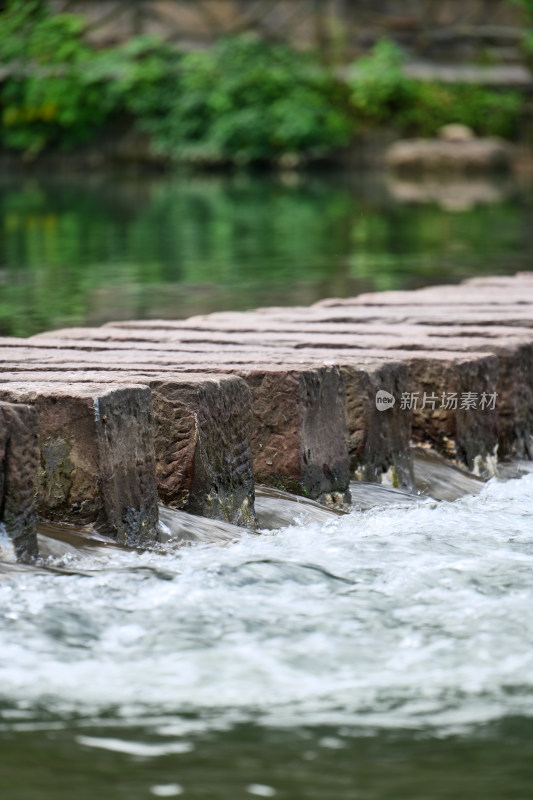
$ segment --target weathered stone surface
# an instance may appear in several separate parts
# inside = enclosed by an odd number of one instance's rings
[[[94,524],[98,530],[123,543],[136,544],[156,539],[157,499],[153,437],[153,415],[149,389],[140,386],[70,385],[51,383],[5,383],[0,386],[0,398],[12,402],[30,404],[38,411],[40,425],[40,445],[41,465],[36,507],[44,519],[82,524]]]
[[[383,379],[387,363],[402,361],[408,374],[392,392],[398,403],[400,395],[411,393],[430,396],[436,393],[456,393],[498,394],[500,453],[529,454],[532,428],[531,411],[533,404],[533,280],[520,276],[405,292],[375,293],[345,300],[325,302],[314,307],[260,309],[256,312],[211,314],[187,320],[115,323],[99,329],[71,329],[33,338],[25,360],[26,367],[47,366],[55,370],[74,368],[111,370],[118,359],[122,368],[143,367],[148,373],[195,370],[242,374],[261,367],[275,374],[279,365],[300,372],[327,364],[339,367],[345,380],[352,468],[364,477],[377,479],[404,451],[409,428],[408,410],[397,407],[379,413],[371,403],[379,385],[378,371]],[[431,441],[451,458],[474,469],[489,469],[495,445],[495,411],[445,408],[415,408],[414,435],[421,441]],[[0,359],[7,367],[23,355],[5,345],[0,348]],[[394,459],[383,442],[391,443],[395,433],[399,441]]]
[[[275,369],[270,366],[243,369],[238,372],[246,381],[252,392],[254,400],[253,410],[254,416],[253,441],[254,467],[257,482],[283,489],[315,499],[327,494],[346,492],[349,482],[348,442],[344,380],[338,367],[321,367],[305,369]]]
[[[346,390],[351,471],[370,481],[381,480],[384,473],[392,472],[401,486],[409,487],[412,482],[409,458],[409,445],[411,418],[409,413],[397,414],[397,407],[384,414],[378,412],[375,403],[376,392],[381,388],[391,392],[407,391],[407,367],[400,361],[360,358],[357,364],[339,361],[344,378]],[[229,376],[195,376],[189,373],[178,375],[173,367],[169,367],[166,375],[162,366],[158,367],[160,374],[155,376],[125,368],[123,372],[87,369],[81,361],[77,370],[74,364],[56,371],[31,370],[3,372],[3,381],[18,381],[22,379],[36,381],[100,382],[106,380],[113,382],[131,381],[151,386],[163,382],[168,385],[167,399],[181,403],[180,392],[184,382],[220,380],[226,382],[236,381],[250,393],[242,379]],[[182,507],[182,502],[189,492],[183,488],[184,474],[189,469],[174,456],[172,443],[174,436],[165,433],[161,436],[156,435],[156,457],[158,465],[158,490],[164,501]],[[197,424],[190,419],[196,412],[196,404],[189,404],[182,423],[183,431],[177,438],[190,434],[191,444],[181,455],[193,470]],[[241,437],[245,435],[249,413],[247,397],[231,403],[231,418],[237,422]],[[162,432],[173,414],[154,400],[154,410],[157,432],[160,418]],[[249,498],[252,487],[252,467],[242,465],[238,468],[243,488]],[[226,452],[224,460],[228,483],[233,493],[238,492],[233,473],[233,456]],[[311,355],[306,361],[312,367],[323,363],[324,357]],[[248,465],[247,450],[237,443],[236,452],[242,452]],[[288,367],[291,363],[291,352],[286,352],[283,359]],[[223,478],[219,475],[214,482],[217,486],[224,485]],[[205,489],[206,497],[212,496],[212,483]],[[201,485],[192,488],[200,497],[203,490]],[[293,358],[293,366],[302,367],[301,360]],[[277,362],[279,358],[276,351],[272,358]],[[175,397],[172,389],[179,382]],[[170,487],[167,475],[172,474]],[[249,393],[251,414],[252,394]],[[243,365],[235,365],[235,369],[240,370]],[[178,465],[179,471],[174,470],[172,465]]]
[[[252,432],[252,394],[244,381],[234,376],[173,376],[146,379],[151,389],[156,426],[155,442],[159,496],[167,504],[202,516],[225,520],[233,524],[253,526],[255,522],[253,464],[251,444]]]
[[[38,555],[37,538],[37,515],[35,505],[35,497],[39,464],[39,419],[36,410],[26,405],[16,405],[0,401],[0,519],[13,543],[18,560],[27,561]]]
[[[409,362],[409,353],[415,348],[420,351],[437,351],[446,349],[456,353],[489,353],[497,355],[499,369],[489,390],[484,382],[478,385],[471,377],[472,385],[463,387],[462,392],[497,394],[499,439],[499,453],[501,457],[517,456],[522,457],[533,457],[531,442],[533,434],[533,336],[527,330],[528,336],[514,335],[519,329],[513,329],[513,334],[502,335],[502,329],[495,327],[484,336],[480,335],[486,331],[474,328],[466,328],[463,336],[456,335],[461,332],[451,328],[442,332],[437,328],[426,328],[416,337],[402,326],[396,326],[395,336],[385,337],[380,332],[375,336],[357,336],[360,346],[385,348],[395,346],[403,349],[403,360]],[[358,349],[345,349],[341,351],[347,359],[349,353],[357,358]],[[332,346],[333,350],[338,346],[337,335]],[[324,343],[330,336],[323,335]],[[400,354],[395,349],[395,357]]]
[[[497,386],[498,372],[497,356],[476,354],[461,355],[457,354],[442,355],[434,353],[425,355],[419,353],[406,355],[412,393],[418,394],[417,408],[413,409],[413,438],[415,442],[432,444],[437,451],[454,461],[465,464],[471,471],[484,476],[494,475],[498,440],[498,410],[461,409],[461,396],[468,392],[492,394]],[[457,408],[441,408],[443,395],[455,394],[458,399]],[[426,398],[436,398],[435,408],[426,401],[426,408],[421,408],[425,394]]]
[[[64,379],[73,380],[78,371],[109,365],[111,379],[119,364],[129,373],[134,364],[145,372],[151,367],[155,377],[166,369],[173,373],[199,370],[239,376],[245,380],[252,392],[254,408],[253,419],[253,459],[257,480],[312,497],[347,491],[349,480],[344,380],[338,368],[300,364],[296,358],[287,368],[279,366],[279,353],[273,353],[271,359],[261,366],[249,351],[240,362],[233,355],[226,357],[218,353],[199,359],[196,353],[183,353],[177,348],[165,352],[154,349],[144,353],[129,348],[125,353],[111,349],[100,352],[37,348],[21,348],[25,358],[26,374],[39,365],[50,370],[54,368]],[[18,354],[0,349],[0,361],[7,367],[9,358],[16,364]],[[5,380],[16,375],[7,373]],[[146,373],[140,380],[147,381]],[[93,373],[91,377],[101,377]]]
[[[38,370],[29,369],[2,373],[2,382],[46,382],[134,384],[145,385],[151,388],[155,427],[155,454],[159,496],[165,504],[200,515],[224,520],[233,524],[254,526],[254,486],[251,442],[252,430],[252,395],[244,380],[232,375],[178,374],[171,368],[150,375],[146,370],[134,371],[127,367],[120,371],[118,363],[114,370],[89,370],[78,364],[78,368]]]
[[[390,325],[376,323],[372,325],[313,323],[285,323],[277,320],[270,323],[264,316],[256,323],[260,332],[247,337],[256,336],[261,339],[265,347],[286,348],[292,343],[294,349],[305,351],[306,357],[310,355],[312,347],[325,350],[329,347],[336,362],[345,361],[350,354],[355,359],[363,347],[369,355],[370,349],[403,348],[405,352],[395,354],[405,359],[407,353],[415,348],[421,350],[447,350],[459,352],[484,351],[496,353],[500,362],[499,381],[491,387],[491,392],[497,392],[500,420],[499,444],[502,457],[513,454],[521,456],[530,454],[530,437],[533,432],[533,338],[530,330],[517,328],[511,331],[500,326],[481,327],[471,326],[435,326],[395,325],[392,331]],[[215,323],[216,331],[200,331],[206,340],[216,339],[225,342],[225,352],[235,352],[240,336],[232,330],[224,333],[222,321]],[[464,391],[477,391],[481,395],[483,389],[473,385]],[[246,324],[253,328],[256,320],[248,316]],[[171,346],[168,341],[176,333],[167,331],[167,347]],[[162,333],[145,332],[154,339]],[[350,423],[351,436],[358,429]],[[233,328],[236,323],[230,322],[228,327]],[[107,335],[112,335],[109,327]]]
[[[248,314],[242,324],[257,331],[265,346],[288,347],[291,341],[294,348],[311,354],[311,347],[331,349],[338,364],[350,355],[357,359],[357,348],[403,348],[407,353],[413,349],[428,350],[446,349],[458,352],[484,351],[497,353],[500,364],[498,384],[492,387],[491,392],[497,392],[500,430],[499,437],[500,453],[503,457],[514,454],[522,456],[531,454],[530,438],[533,433],[533,336],[528,328],[509,329],[498,325],[486,326],[423,326],[396,324],[392,331],[390,324],[375,322],[371,325],[348,323],[341,325],[333,323],[286,322],[278,319],[272,320],[266,315],[254,317]],[[200,327],[196,334],[209,338],[225,336],[225,352],[231,352],[240,338],[234,329],[238,324],[238,315],[234,314],[230,320],[218,320],[211,324],[208,318],[196,324],[191,321],[180,324]],[[350,436],[355,436],[358,429],[349,420]],[[157,333],[145,332],[154,338],[161,335],[159,328]],[[468,391],[476,391],[478,387],[472,385]],[[210,324],[215,330],[203,329]],[[172,327],[170,336],[175,335]],[[230,330],[224,331],[226,324]]]
[[[365,469],[367,478],[379,471],[378,462],[387,470],[391,465],[391,460],[400,466],[401,484],[410,486],[409,468],[401,466],[408,463],[408,458],[405,454],[405,441],[408,435],[410,421],[408,409],[400,412],[399,405],[393,410],[385,413],[395,417],[399,427],[390,425],[386,434],[388,443],[376,448],[383,458],[380,462],[372,454],[375,443],[381,441],[381,435],[371,432],[372,426],[369,421],[368,410],[368,392],[372,382],[367,377],[365,390],[362,376],[356,377],[351,397],[357,397],[358,392],[364,391],[354,405],[356,412],[349,415],[349,429],[352,435],[351,442],[352,453],[355,453],[354,466],[358,463],[357,459],[365,459]],[[317,363],[333,361],[347,367],[360,365],[364,358],[369,358],[385,360],[400,359],[405,361],[407,354],[405,350],[387,351],[379,350],[377,346],[372,349],[351,351],[347,349],[338,352],[317,346],[301,355],[309,362],[313,360]],[[477,419],[476,436],[481,437],[476,446],[472,441],[465,454],[460,446],[458,450],[448,444],[444,450],[448,456],[462,460],[466,459],[465,463],[472,464],[476,456],[481,456],[483,464],[487,463],[485,458],[492,452],[495,445],[493,438],[493,420],[490,414],[485,413]],[[151,360],[161,369],[163,363],[175,364],[175,358],[179,356],[183,370],[185,361],[189,359],[194,364],[198,363],[198,355],[180,352],[178,345],[176,352],[154,350],[150,355]],[[229,354],[226,358],[221,354],[216,356],[216,362],[205,368],[224,370],[242,373],[242,366],[231,361],[235,359],[234,349],[225,348],[223,352]],[[110,350],[100,354],[92,353],[77,354],[80,365],[86,367],[83,360],[88,356],[96,356],[98,361],[107,360],[112,363],[121,355]],[[458,358],[460,363],[462,359],[461,354],[448,353],[434,355],[436,363],[434,379],[441,368],[443,360]],[[429,437],[435,428],[431,422],[434,410],[429,408],[417,412],[422,421],[427,416],[429,420],[428,424],[417,427],[425,428]],[[128,357],[136,361],[146,357],[141,353],[129,350]],[[446,376],[443,376],[438,384],[440,392],[453,390],[446,386]],[[454,419],[459,410],[449,409],[447,416]],[[395,454],[393,459],[386,455],[386,449],[391,446]],[[464,439],[461,424],[459,424],[459,443]],[[368,438],[369,445],[361,450],[359,448],[361,441],[365,442]],[[289,351],[289,355],[285,354],[283,360],[289,366],[291,356]],[[325,345],[329,337],[320,337],[318,341]],[[374,428],[374,431],[382,430],[385,436],[385,431],[382,426],[386,423],[381,422],[379,428]],[[395,337],[387,337],[387,344],[395,343]],[[420,358],[428,362],[428,354],[420,353]],[[273,350],[272,359],[276,360],[279,350]],[[473,386],[463,387],[462,391],[473,391]],[[243,360],[248,363],[252,357],[248,353]],[[443,441],[441,436],[436,447],[443,447]],[[258,453],[255,452],[256,470],[258,467]],[[389,438],[392,431],[396,431],[395,437]],[[455,430],[455,425],[450,424],[449,429]],[[411,391],[417,391],[417,383]],[[399,404],[400,393],[396,395]],[[376,421],[377,411],[373,413]],[[259,463],[259,469],[264,467]],[[65,356],[67,351],[62,351]],[[205,355],[203,359],[205,365]]]
[[[396,399],[409,390],[409,376],[407,366],[400,361],[376,361],[365,365],[355,366],[346,361],[340,365],[345,381],[349,439],[350,467],[352,474],[360,480],[381,482],[385,475],[393,485],[403,488],[413,488],[413,476],[409,448],[412,419],[412,411],[401,410],[399,402],[384,410],[379,410],[375,402],[378,391],[386,391]]]

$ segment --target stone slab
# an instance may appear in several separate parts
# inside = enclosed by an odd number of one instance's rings
[[[271,347],[305,351],[306,359],[313,348],[320,351],[322,358],[327,355],[337,363],[341,357],[346,360],[358,358],[358,353],[364,350],[370,355],[372,349],[402,348],[404,352],[396,352],[395,357],[405,360],[409,352],[415,349],[428,351],[448,349],[455,352],[491,352],[498,356],[500,366],[498,382],[489,390],[498,394],[499,414],[499,439],[500,455],[506,457],[510,455],[531,456],[531,436],[533,432],[533,333],[527,328],[509,330],[502,326],[495,326],[489,330],[474,326],[465,326],[458,332],[451,326],[444,329],[437,326],[420,329],[413,325],[396,325],[392,331],[389,326],[339,326],[340,333],[330,333],[336,328],[317,326],[316,330],[301,322],[297,330],[249,333],[246,338],[262,342],[264,354]],[[239,346],[240,335],[233,332],[200,330],[192,334],[207,340],[206,348],[212,340],[224,345],[224,353],[244,352]],[[181,341],[171,342],[172,337],[182,337],[182,331],[166,331],[164,343],[158,342],[163,333],[158,329],[154,331],[139,329],[135,335],[146,337],[143,344],[146,348],[149,339],[153,340],[155,349],[163,345],[167,348],[189,346]],[[104,335],[108,337],[117,336],[120,342],[130,331],[108,327]],[[464,391],[477,391],[478,387],[472,386]],[[267,325],[264,319],[259,325]],[[479,394],[486,390],[479,388]]]
[[[93,524],[96,529],[122,543],[140,544],[155,540],[157,536],[157,496],[155,470],[153,415],[149,389],[141,386],[108,386],[100,384],[72,385],[57,383],[15,383],[0,384],[0,398],[6,401],[31,405],[38,412],[40,424],[40,476],[37,495],[37,511],[46,520],[68,522],[78,525]]]
[[[224,520],[233,524],[251,526],[255,525],[253,462],[251,445],[252,429],[252,395],[245,381],[236,376],[165,372],[160,369],[153,372],[116,367],[112,370],[87,369],[79,364],[68,369],[36,369],[14,365],[12,371],[0,372],[0,384],[8,382],[66,382],[70,385],[77,383],[138,384],[151,388],[155,427],[155,455],[159,497],[166,505],[203,516]]]
[[[407,391],[408,370],[401,361],[393,361],[384,354],[383,358],[360,358],[356,363],[343,363],[342,359],[338,360],[343,374],[346,390],[350,458],[351,470],[369,481],[381,480],[384,474],[392,470],[400,486],[410,487],[412,483],[409,454],[409,444],[411,424],[410,414],[398,414],[395,408],[385,415],[377,411],[374,395],[381,389],[391,392]],[[160,376],[130,370],[101,371],[71,364],[70,369],[42,370],[27,368],[21,372],[13,365],[13,371],[2,373],[1,379],[5,381],[30,380],[66,380],[70,382],[132,381],[152,386],[154,382],[162,379],[171,383],[195,379],[194,375],[187,373],[178,375],[174,367],[159,368]],[[159,446],[156,434],[156,458],[163,471],[175,460],[167,457],[165,448]],[[302,359],[288,351],[284,356],[285,363],[302,366]],[[315,366],[326,359],[312,357],[303,359],[307,366]],[[159,495],[167,500],[165,487],[159,479]],[[241,411],[234,415],[238,418],[242,427],[246,417]],[[160,410],[154,402],[154,409],[157,429]],[[225,376],[224,381],[242,380]],[[214,376],[204,376],[200,380],[211,380]],[[249,359],[255,355],[250,352]]]
[[[133,350],[97,352],[39,348],[0,348],[0,361],[5,371],[24,360],[26,372],[37,367],[44,370],[54,369],[64,375],[70,370],[103,368],[107,364],[112,371],[119,363],[124,368],[151,369],[155,373],[166,367],[176,371],[198,371],[235,375],[245,380],[253,395],[253,427],[252,448],[256,480],[314,498],[347,490],[349,481],[348,438],[346,415],[344,379],[338,367],[318,366],[300,367],[295,364],[288,368],[280,366],[277,354],[269,364],[253,363],[250,353],[238,363],[215,354],[199,363],[197,355],[171,351],[167,353],[152,351],[143,354]]]
[[[349,438],[350,469],[353,476],[362,481],[380,482],[385,479],[397,487],[411,489],[415,485],[409,449],[412,424],[412,411],[401,410],[399,402],[388,408],[380,410],[375,402],[379,391],[384,391],[397,398],[410,389],[408,366],[400,361],[374,360],[365,365],[357,365],[341,362],[340,366],[345,380]]]
[[[159,377],[140,377],[140,381],[151,388],[156,427],[155,444],[159,496],[165,504],[199,515],[222,520],[236,525],[255,526],[252,442],[253,404],[251,391],[242,379],[232,376],[163,375]]]
[[[18,405],[0,401],[0,520],[12,541],[18,561],[30,561],[38,555],[37,534],[37,516],[35,501],[40,460],[39,435],[39,418],[35,409],[27,405]]]

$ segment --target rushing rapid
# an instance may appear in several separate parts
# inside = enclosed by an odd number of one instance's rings
[[[304,508],[292,526],[258,535],[244,534],[238,541],[177,547],[170,540],[161,550],[140,552],[100,547],[72,550],[48,558],[37,569],[6,565],[0,579],[0,703],[5,726],[24,720],[82,718],[194,720],[205,727],[252,721],[268,725],[352,725],[376,728],[429,728],[449,731],[515,714],[533,716],[533,524],[533,474],[507,483],[489,482],[478,495],[443,504],[427,500],[411,505],[394,505],[313,523]]]

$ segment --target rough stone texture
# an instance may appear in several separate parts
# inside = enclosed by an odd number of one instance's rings
[[[408,393],[419,393],[417,408],[413,409],[412,434],[416,442],[432,442],[437,450],[447,457],[483,474],[491,474],[494,469],[494,458],[498,441],[498,411],[480,410],[463,411],[459,408],[444,410],[440,408],[443,392],[450,393],[457,392],[459,397],[467,391],[493,393],[498,385],[498,359],[494,354],[437,350],[403,350],[399,341],[397,350],[366,349],[357,351],[353,358],[378,358],[382,360],[401,359],[409,369]],[[436,395],[439,399],[434,409],[428,403],[424,409],[420,407],[425,392],[429,396]],[[331,359],[331,351],[317,348],[316,356]],[[342,350],[343,364],[349,360],[349,351]],[[401,402],[401,394],[395,394],[397,404]]]
[[[409,378],[407,366],[401,362],[385,361],[358,367],[344,362],[341,367],[345,379],[349,440],[350,466],[351,473],[360,480],[381,482],[385,473],[394,485],[403,488],[413,488],[414,480],[409,450],[412,418],[412,412],[400,409],[398,400],[391,408],[381,411],[376,407],[376,395],[379,390],[384,390],[399,399],[402,393],[409,391]]]
[[[18,560],[27,562],[38,555],[37,538],[37,517],[35,505],[35,496],[40,458],[39,439],[39,418],[36,410],[26,405],[16,405],[0,401],[0,519],[13,543]]]
[[[489,477],[494,471],[498,440],[498,410],[460,409],[460,399],[462,394],[470,391],[492,393],[497,384],[498,372],[498,361],[496,356],[475,354],[468,355],[450,354],[446,357],[433,354],[415,354],[407,356],[411,391],[419,394],[417,408],[413,410],[413,438],[415,442],[432,444],[437,451],[454,461],[465,464],[470,470]],[[457,409],[440,408],[443,393],[456,393],[459,400]],[[427,398],[435,396],[437,400],[434,409],[427,402],[425,409],[420,408],[425,392]]]
[[[396,324],[392,332],[390,324],[379,325],[320,323],[269,321],[265,315],[261,318],[248,316],[244,324],[261,332],[246,335],[248,339],[256,337],[261,339],[265,347],[285,348],[290,346],[310,356],[311,348],[324,349],[323,358],[329,346],[338,364],[350,356],[355,360],[363,347],[368,354],[371,348],[404,348],[403,358],[414,348],[421,350],[446,350],[459,352],[484,351],[497,353],[500,364],[499,381],[490,388],[490,392],[497,391],[500,420],[499,444],[501,456],[516,455],[523,456],[531,453],[530,437],[533,432],[533,343],[530,330],[518,328],[512,330],[499,326],[423,326]],[[206,330],[202,327],[211,324],[207,320],[202,323],[187,323],[192,327],[198,325],[196,336],[202,335],[205,340],[225,341],[225,352],[234,352],[240,337],[234,330],[236,314],[233,319],[211,323],[215,330]],[[153,338],[161,336],[161,330],[136,332]],[[357,428],[349,418],[350,436],[356,435]],[[165,346],[170,347],[168,339],[178,334],[171,327]],[[463,391],[484,391],[474,384]],[[109,327],[107,336],[113,335]],[[230,330],[224,332],[225,324]]]
[[[245,379],[253,394],[254,424],[253,441],[254,467],[257,482],[305,495],[313,499],[332,493],[343,493],[348,489],[349,478],[348,440],[345,401],[345,386],[340,370],[336,367],[320,367],[313,369],[276,369],[270,367],[241,370],[239,374]]]
[[[40,422],[40,475],[36,507],[43,518],[52,521],[63,521],[75,524],[94,524],[98,530],[122,543],[136,544],[154,540],[157,534],[157,499],[153,437],[153,415],[149,389],[140,386],[68,385],[57,383],[6,383],[0,386],[0,397],[5,400],[30,404],[37,410]]]
[[[381,480],[383,475],[392,468],[400,485],[408,487],[412,484],[409,456],[409,445],[411,418],[408,413],[397,414],[397,407],[384,414],[376,410],[375,395],[380,388],[393,392],[407,391],[407,369],[401,361],[383,363],[375,359],[359,359],[357,364],[340,362],[346,389],[351,470],[356,472],[367,481]],[[3,381],[20,381],[23,376],[25,380],[37,381],[64,380],[71,382],[132,381],[152,386],[163,380],[172,387],[179,381],[180,387],[176,396],[170,403],[177,399],[183,383],[190,380],[212,381],[216,376],[208,375],[197,378],[189,373],[177,375],[174,367],[169,367],[169,374],[164,374],[164,367],[159,367],[160,375],[155,377],[142,372],[98,371],[70,364],[68,370],[46,371],[32,370],[3,372]],[[156,434],[156,457],[158,465],[158,485],[160,496],[166,501],[181,507],[182,493],[182,472],[173,475],[171,487],[167,483],[167,474],[178,461],[167,443],[174,438],[165,434],[160,437]],[[231,417],[238,422],[240,436],[244,436],[248,416],[247,399],[242,399],[235,404],[235,398],[231,404]],[[197,427],[191,420],[192,411],[186,411],[182,424],[184,434],[194,435]],[[171,413],[154,400],[154,410],[157,432],[160,416],[164,424]],[[232,462],[228,453],[224,459],[224,466],[229,469],[227,479],[235,492],[235,478],[231,478]],[[242,484],[252,489],[252,466],[243,473]],[[244,380],[229,376],[217,376],[223,382],[237,381],[249,393]],[[197,446],[192,443],[185,452],[186,463],[191,463]],[[323,363],[323,359],[308,357],[309,366]],[[288,367],[291,363],[291,352],[286,352],[283,359]],[[279,358],[276,351],[273,355],[277,363]],[[218,476],[216,482],[219,486],[222,478]],[[237,452],[244,452],[237,443]],[[250,393],[250,409],[253,397]]]
[[[498,392],[499,458],[515,456],[533,459],[533,340],[516,347],[507,347],[503,344],[492,345],[491,349],[497,354],[499,363]]]
[[[280,318],[270,319],[268,315],[236,315],[212,321],[209,317],[202,320],[172,323],[166,334],[175,335],[176,326],[194,328],[206,338],[225,336],[226,348],[235,346],[240,337],[235,331],[238,326],[257,331],[267,347],[274,340],[277,347],[286,347],[292,342],[294,348],[304,351],[309,355],[311,346],[335,350],[335,359],[340,362],[341,353],[346,360],[350,352],[357,359],[357,348],[403,348],[407,352],[415,348],[422,350],[448,349],[456,352],[485,351],[494,352],[499,357],[499,381],[490,390],[498,393],[499,427],[499,453],[504,457],[514,454],[520,456],[531,455],[530,438],[533,432],[533,343],[530,329],[517,327],[511,330],[500,325],[482,326],[464,326],[460,325],[426,326],[406,325],[397,323],[392,332],[390,324],[375,322],[371,325],[349,323],[293,321],[289,310],[286,321]],[[349,418],[350,437],[357,436],[357,428]],[[161,328],[146,334],[153,337],[161,336]],[[474,385],[469,387],[470,392],[478,389]],[[366,462],[371,471],[372,462]],[[515,293],[517,286],[510,284]]]
[[[347,491],[349,480],[346,415],[343,378],[338,368],[298,364],[296,360],[286,368],[279,366],[279,356],[277,351],[262,365],[255,363],[251,352],[247,352],[240,363],[231,356],[211,353],[210,361],[204,354],[200,360],[197,353],[183,353],[178,348],[167,351],[150,350],[144,353],[130,349],[124,352],[111,349],[100,352],[36,348],[20,348],[24,356],[27,376],[39,365],[49,370],[55,368],[62,379],[74,380],[78,371],[109,365],[112,379],[120,363],[129,376],[134,363],[140,370],[154,369],[154,377],[139,377],[153,386],[153,380],[165,370],[169,371],[168,379],[172,380],[177,371],[201,371],[241,376],[248,385],[253,394],[253,455],[256,480],[315,498],[327,494]],[[246,451],[234,441],[236,466],[244,483]],[[0,361],[7,367],[9,357],[14,365],[18,363],[17,352],[7,353],[0,348]],[[241,434],[246,431],[247,417],[241,414]],[[4,380],[16,377],[17,372],[4,374]],[[100,380],[101,376],[93,372],[89,375]],[[189,419],[189,427],[190,434],[193,425]]]
[[[399,408],[400,394],[408,388],[393,392],[399,404],[387,412],[370,412],[372,377],[354,374],[352,390],[347,377],[353,368],[370,359],[390,362],[394,359],[405,361],[410,352],[403,350],[381,350],[377,347],[352,351],[347,348],[339,351],[325,347],[321,349],[318,345],[302,354],[304,360],[317,364],[332,361],[342,365],[353,410],[348,409],[348,422],[351,440],[352,463],[355,470],[363,469],[368,479],[379,474],[379,463],[384,471],[395,465],[400,485],[409,486],[411,481],[406,445],[410,422],[409,412]],[[476,417],[476,434],[481,438],[477,447],[455,447],[455,430],[459,430],[459,445],[463,440],[461,422],[462,414],[450,408],[446,416],[450,419],[447,436],[453,433],[452,444],[448,441],[445,448],[441,434],[436,445],[450,457],[471,465],[479,455],[484,466],[496,443],[493,439],[493,417],[486,411]],[[433,373],[434,384],[441,391],[454,391],[449,386],[448,373],[442,373],[442,361],[456,360],[460,364],[464,359],[463,354],[450,352],[419,353],[419,358],[427,362],[435,362]],[[176,344],[176,351],[154,351],[147,353],[129,351],[128,357],[137,361],[148,356],[160,371],[164,363],[175,364],[178,357],[184,370],[187,358],[197,366],[200,356],[181,352]],[[225,348],[226,359],[222,353],[207,366],[205,354],[201,357],[206,369],[216,369],[237,372],[246,378],[242,365],[231,361],[236,358],[234,349]],[[71,360],[77,355],[79,368],[86,368],[85,359],[90,356],[101,362],[115,363],[121,353],[108,350],[100,353],[71,353]],[[417,412],[422,421],[427,417],[427,422],[418,426],[418,430],[425,430],[424,441],[437,429],[432,422],[435,410],[428,408]],[[284,351],[283,362],[289,367],[296,354]],[[265,465],[258,461],[258,447],[254,452],[255,469],[263,472]],[[274,361],[279,360],[279,349],[272,349],[270,357]],[[387,343],[402,346],[393,336],[388,336]],[[463,385],[462,391],[474,391],[473,385]],[[242,361],[249,363],[252,357],[247,351]],[[318,341],[325,345],[330,337],[319,337]],[[416,391],[418,385],[411,378],[412,391]],[[293,474],[293,467],[287,461],[289,476]],[[275,416],[276,410],[268,408],[267,412]],[[390,414],[391,420],[387,427],[385,421]],[[295,488],[294,481],[289,477],[291,488]],[[383,421],[376,424],[378,413]],[[443,413],[436,411],[437,418]],[[75,365],[70,361],[69,369]],[[476,385],[476,391],[483,391]],[[483,363],[484,355],[479,355]],[[382,441],[386,436],[387,444]],[[455,419],[457,413],[460,421]]]
[[[66,368],[41,370],[29,368],[2,372],[2,382],[67,382],[71,384],[101,383],[146,385],[151,388],[155,427],[155,454],[159,496],[164,503],[189,512],[230,522],[234,524],[250,526],[255,525],[253,462],[251,445],[252,427],[252,395],[244,380],[233,375],[177,374],[174,368],[161,368],[151,375],[147,370],[135,371],[126,366],[121,372],[118,362],[113,370],[87,369],[80,363]],[[111,359],[119,361],[115,353]]]
[[[97,329],[70,329],[34,337],[28,342],[0,341],[0,360],[14,376],[18,369],[89,370],[122,370],[144,369],[147,374],[196,371],[243,375],[263,411],[259,419],[256,413],[255,431],[287,465],[287,478],[293,489],[299,466],[292,444],[283,451],[280,441],[282,397],[291,409],[285,418],[286,429],[298,430],[292,421],[298,418],[299,400],[287,376],[320,369],[325,364],[339,368],[344,379],[351,465],[358,476],[376,480],[390,469],[408,486],[412,474],[405,455],[410,423],[409,410],[400,408],[400,395],[411,392],[442,397],[442,393],[499,393],[496,411],[430,407],[414,409],[413,434],[417,441],[432,443],[450,458],[482,472],[490,472],[499,425],[499,454],[531,455],[533,392],[533,278],[525,274],[510,278],[476,279],[457,286],[431,287],[411,292],[386,292],[324,302],[309,308],[272,308],[243,313],[227,312],[196,317],[188,320],[114,323]],[[260,473],[270,469],[272,482],[281,480],[278,467],[271,458],[265,460],[256,445],[254,458]],[[375,392],[381,388],[396,396],[397,405],[382,413],[375,408]],[[262,394],[255,396],[267,372],[275,408],[268,408]],[[315,439],[319,442],[321,425],[315,421]]]
[[[252,431],[252,394],[244,381],[236,376],[172,376],[149,380],[156,424],[155,442],[159,496],[165,503],[198,515],[224,520],[233,524],[253,526],[255,522],[253,466],[251,445]]]

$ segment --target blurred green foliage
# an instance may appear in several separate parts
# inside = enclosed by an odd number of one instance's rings
[[[250,35],[219,40],[210,50],[188,53],[182,57],[180,73],[176,80],[163,82],[157,92],[135,98],[131,105],[139,116],[141,126],[151,134],[157,148],[164,153],[182,160],[208,162],[234,161],[238,163],[276,159],[288,154],[318,156],[348,143],[354,127],[348,112],[344,88],[308,54],[298,53],[283,44],[266,42]]]
[[[131,119],[150,136],[153,151],[170,160],[206,164],[265,162],[271,161],[295,165],[305,159],[325,156],[350,143],[356,131],[378,125],[392,125],[402,133],[431,136],[445,123],[460,122],[472,127],[478,134],[514,136],[524,101],[518,92],[497,92],[473,85],[452,86],[418,82],[405,76],[402,51],[388,40],[379,41],[370,55],[355,62],[346,82],[339,80],[311,54],[293,51],[285,45],[244,35],[219,40],[210,50],[185,53],[155,37],[138,36],[121,46],[97,51],[84,40],[84,19],[69,13],[52,14],[44,0],[9,0],[0,14],[0,64],[7,72],[0,86],[0,144],[34,155],[49,147],[66,147],[95,140],[104,125],[119,119]]]
[[[0,87],[2,124],[0,139],[3,145],[35,154],[50,145],[68,146],[93,139],[104,122],[127,106],[128,98],[138,92],[148,91],[152,85],[157,84],[171,67],[176,51],[153,37],[137,37],[121,47],[105,51],[96,51],[83,41],[84,21],[81,16],[70,14],[51,14],[43,0],[8,0],[5,10],[0,15],[0,63],[8,69],[8,75]]]
[[[286,46],[245,36],[220,41],[212,50],[182,55],[173,47],[153,37],[135,37],[123,46],[97,52],[83,41],[84,19],[73,14],[51,14],[42,0],[9,0],[5,11],[0,14],[0,63],[11,68],[0,92],[2,123],[1,143],[33,154],[53,144],[69,145],[92,139],[103,122],[122,112],[134,113],[140,128],[152,134],[155,149],[173,159],[209,162],[270,160],[289,154],[318,156],[348,142],[353,128],[339,83],[309,55],[294,52]]]
[[[377,43],[369,56],[360,59],[353,65],[348,78],[352,102],[360,120],[370,124],[393,124],[401,133],[428,136],[436,134],[442,126],[451,123],[461,123],[471,127],[478,135],[492,135],[511,137],[516,134],[523,105],[523,97],[520,92],[512,91],[502,92],[471,84],[444,84],[415,80],[407,76],[403,70],[404,54],[397,45],[385,38]]]
[[[533,66],[533,0],[512,0],[513,3],[523,8],[527,26],[522,40],[522,49],[531,70]]]

